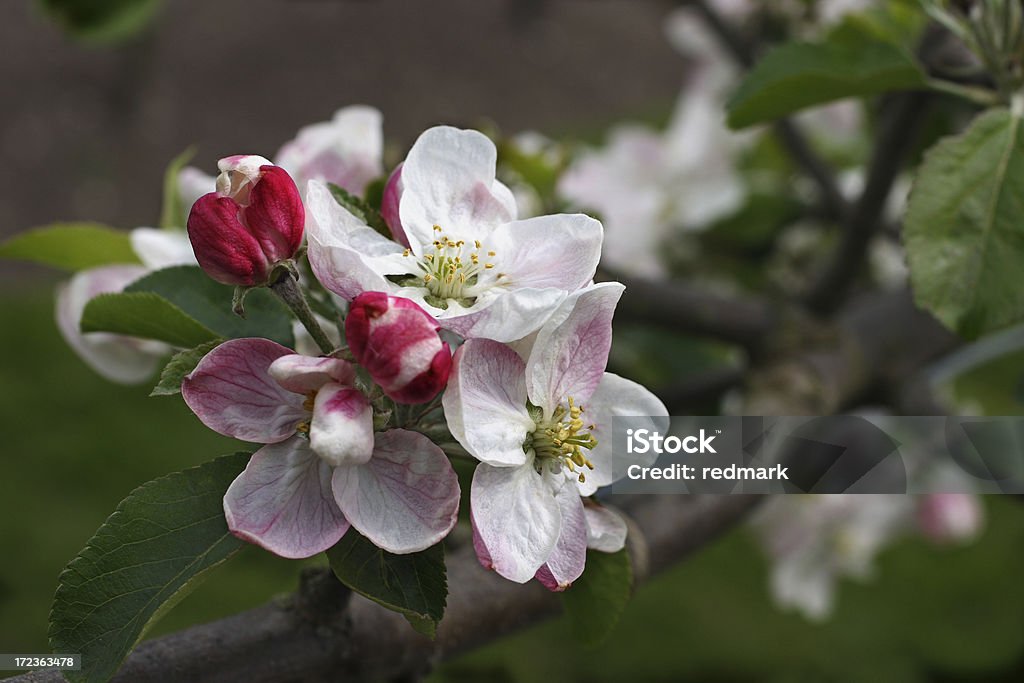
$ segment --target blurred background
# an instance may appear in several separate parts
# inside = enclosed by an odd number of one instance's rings
[[[0,167],[0,237],[56,220],[93,220],[128,229],[157,222],[164,166],[190,144],[198,147],[193,164],[212,172],[219,157],[240,152],[270,155],[302,125],[327,119],[340,106],[364,102],[383,110],[386,141],[397,157],[422,129],[434,124],[495,125],[508,134],[532,128],[548,135],[595,139],[615,120],[665,121],[679,92],[685,65],[664,36],[663,23],[673,3],[650,0],[433,0],[429,2],[310,0],[175,0],[155,7],[156,18],[127,40],[100,44],[74,37],[34,2],[0,4],[0,127],[4,162]],[[822,624],[776,608],[768,588],[769,565],[746,529],[739,528],[683,565],[640,588],[610,640],[594,651],[576,647],[559,619],[440,667],[434,681],[648,680],[757,681],[1019,681],[1024,675],[1024,509],[1009,497],[985,499],[988,527],[973,546],[937,548],[917,538],[898,543],[879,556],[874,578],[864,583],[841,582],[834,614]],[[145,481],[236,449],[237,445],[206,430],[176,398],[147,398],[149,387],[120,387],[104,381],[81,362],[61,339],[54,324],[52,290],[57,273],[3,261],[0,265],[0,425],[0,652],[45,652],[47,614],[59,572],[128,492]],[[295,588],[298,566],[248,547],[166,616],[151,636],[233,613]]]

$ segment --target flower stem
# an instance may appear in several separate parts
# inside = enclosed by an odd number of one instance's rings
[[[334,345],[319,324],[311,310],[303,292],[294,274],[285,269],[280,276],[269,287],[280,300],[285,303],[308,332],[324,354],[331,354],[334,350]]]

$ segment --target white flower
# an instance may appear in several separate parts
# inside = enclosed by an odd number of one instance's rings
[[[587,545],[611,552],[623,547],[625,525],[598,512],[586,513],[581,499],[613,481],[611,428],[613,416],[646,416],[652,428],[664,432],[668,424],[666,407],[643,386],[604,371],[611,340],[611,317],[623,287],[616,283],[597,284],[570,297],[540,330],[525,360],[508,346],[491,340],[471,339],[458,349],[443,404],[450,431],[466,450],[481,461],[475,472],[471,493],[471,509],[477,554],[481,562],[512,581],[524,582],[535,576],[551,589],[564,589],[583,572]]]
[[[323,183],[310,181],[306,195],[308,254],[315,275],[330,290],[349,301],[365,291],[381,291],[411,299],[437,318],[442,326],[467,338],[482,337],[506,342],[521,338],[537,329],[567,296],[592,281],[600,252],[603,228],[599,222],[582,214],[542,216],[518,221],[515,200],[508,188],[496,179],[496,150],[492,142],[479,132],[442,126],[429,129],[419,137],[385,194],[385,205],[398,201],[400,225],[390,225],[397,240],[387,239],[338,204]]]

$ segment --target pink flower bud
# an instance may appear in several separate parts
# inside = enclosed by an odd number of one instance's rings
[[[384,189],[382,198],[381,215],[391,232],[394,240],[404,246],[409,247],[410,245],[400,219],[400,201],[404,186],[402,182],[402,164],[398,164],[390,175]]]
[[[964,493],[937,493],[923,496],[918,507],[918,525],[924,535],[931,540],[938,543],[963,542],[971,539],[980,532],[983,522],[983,511],[976,496]]]
[[[285,171],[261,157],[253,155],[239,155],[222,159],[218,165],[221,172],[217,179],[217,191],[202,196],[193,205],[188,218],[188,232],[198,263],[210,277],[225,284],[248,286],[265,284],[275,264],[293,258],[301,245],[304,227],[304,209],[295,183]]]
[[[435,319],[410,300],[377,292],[366,292],[353,299],[345,324],[346,339],[356,361],[365,368],[387,396],[400,403],[412,404],[428,402],[446,386],[452,363],[450,347],[438,335],[439,326]]]

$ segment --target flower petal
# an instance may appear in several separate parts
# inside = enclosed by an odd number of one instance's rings
[[[531,401],[544,409],[547,416],[561,402],[572,396],[579,405],[588,400],[600,382],[606,366],[612,335],[611,322],[615,307],[625,287],[614,282],[594,285],[569,296],[540,329],[527,362],[527,387]]]
[[[187,233],[183,230],[167,230],[144,227],[131,230],[130,237],[132,248],[148,269],[155,270],[178,265],[198,265]]]
[[[424,132],[413,145],[403,166],[402,175],[403,191],[400,206],[401,224],[414,252],[421,255],[434,238],[433,225],[440,225],[445,235],[453,240],[463,239],[468,242],[486,237],[497,226],[514,220],[516,216],[515,200],[510,190],[495,179],[497,153],[493,142],[480,132],[438,125]]]
[[[291,354],[291,350],[266,339],[247,338],[227,341],[209,352],[182,382],[182,395],[186,403],[204,424],[219,433],[250,442],[273,443],[283,441],[294,434],[297,424],[309,415],[302,407],[303,397],[283,388],[269,375],[269,368],[276,359]]]
[[[444,411],[449,429],[457,441],[475,457],[486,463],[497,466],[522,465],[527,461],[522,445],[535,426],[526,409],[525,363],[511,348],[498,342],[482,339],[473,339],[464,343],[455,354],[453,368],[443,400]]]
[[[86,270],[76,273],[70,281],[57,287],[56,320],[58,328],[67,343],[93,370],[108,380],[123,384],[140,384],[153,376],[162,358],[170,353],[170,347],[161,343],[103,332],[82,333],[80,327],[82,314],[87,303],[93,298],[103,293],[120,292],[127,285],[146,274],[146,269],[139,266],[117,265]]]
[[[647,429],[665,434],[669,427],[668,410],[656,396],[640,384],[611,373],[604,373],[597,389],[586,404],[585,420],[589,420],[595,427],[591,432],[597,440],[596,448],[587,451],[587,456],[594,465],[594,470],[587,473],[585,483],[578,484],[581,495],[588,496],[601,486],[605,486],[622,477],[630,464],[650,465],[657,457],[656,453],[630,455],[618,454],[613,458],[612,428],[615,416],[647,417],[643,424],[631,421],[631,426]]]
[[[300,195],[295,183],[285,170],[276,166],[262,166],[260,180],[252,187],[249,197],[249,204],[242,209],[248,228],[260,244],[263,251],[271,263],[293,258],[302,243],[305,223],[305,212]]]
[[[582,501],[574,486],[562,486],[555,495],[562,517],[561,531],[551,554],[535,576],[544,586],[553,591],[564,591],[584,572],[588,537],[587,525]]]
[[[268,369],[270,375],[284,388],[291,392],[302,394],[306,394],[319,389],[329,382],[352,386],[355,380],[355,370],[351,363],[341,359],[326,357],[314,357],[297,354],[291,354],[277,358]]]
[[[363,464],[369,460],[374,450],[373,419],[372,408],[366,398],[359,390],[331,382],[325,385],[316,394],[309,436],[311,449],[334,467]]]
[[[399,163],[393,170],[387,181],[383,192],[381,209],[380,214],[388,226],[395,241],[404,246],[409,247],[409,242],[401,223],[400,210],[400,201],[404,186],[401,179],[403,163]]]
[[[393,292],[398,288],[384,277],[388,274],[401,273],[400,260],[404,249],[398,244],[385,238],[340,206],[323,183],[309,181],[306,194],[308,255],[311,267],[318,280],[329,290],[348,300],[365,291],[378,291]]]
[[[381,162],[383,146],[382,116],[379,110],[365,105],[356,105],[338,109],[331,121],[313,124],[300,129],[295,138],[284,145],[275,157],[275,162],[289,173],[301,188],[309,179],[337,184],[355,195],[362,195],[367,184],[382,174]]]
[[[603,552],[612,553],[619,551],[624,547],[628,529],[626,522],[616,511],[609,507],[595,503],[586,503],[584,507],[587,529],[587,547]]]
[[[187,222],[188,235],[198,262],[205,272],[212,278],[223,284],[250,286],[264,283],[267,279],[270,265],[259,242],[240,220],[240,206],[234,199],[211,193],[201,197],[193,204]]]
[[[562,214],[540,216],[503,225],[497,228],[488,239],[487,246],[496,252],[495,261],[513,287],[556,288],[572,292],[584,287],[593,279],[601,253],[603,230],[600,222],[583,214]]]
[[[331,488],[332,468],[312,452],[302,438],[294,437],[284,442],[263,447],[255,453],[246,468],[229,487],[224,498],[224,508],[229,530],[238,537],[261,546],[280,556],[288,558],[306,558],[330,548],[344,535],[349,526],[334,500]]]
[[[529,581],[550,556],[558,539],[562,523],[562,514],[550,486],[530,463],[517,467],[495,467],[482,463],[477,467],[473,480],[471,494],[472,515],[481,540],[490,556],[492,566],[497,573],[510,580],[520,583]]]
[[[383,550],[398,554],[417,552],[435,545],[449,533],[457,519],[460,491],[457,477],[443,451],[422,434],[398,429],[377,434],[373,457],[364,465],[336,468],[333,479],[333,491],[339,506],[354,528]]]
[[[467,313],[438,317],[439,323],[444,327],[466,338],[484,338],[504,342],[510,342],[527,336],[543,324],[566,298],[565,290],[550,288],[543,289],[523,288],[503,291],[485,305],[479,304]]]

